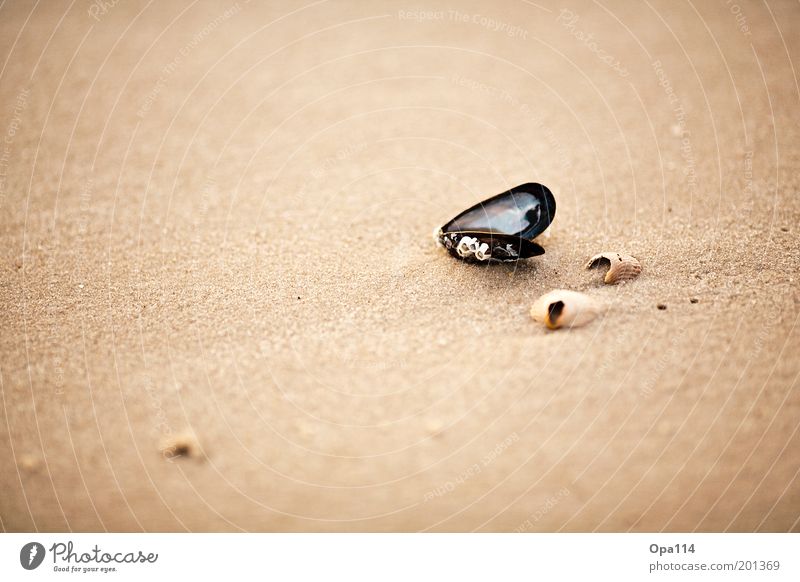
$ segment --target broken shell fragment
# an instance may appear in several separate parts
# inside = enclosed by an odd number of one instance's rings
[[[188,430],[176,435],[171,435],[162,441],[160,448],[163,457],[169,461],[173,461],[177,458],[183,457],[188,458],[201,459],[205,456],[194,432]]]
[[[571,328],[586,325],[594,319],[599,312],[599,306],[593,299],[586,295],[578,292],[566,290],[554,290],[542,296],[535,302],[530,311],[531,317],[535,320],[543,323],[550,329],[557,329],[561,327]]]
[[[603,279],[606,284],[615,284],[619,282],[632,279],[636,277],[641,273],[642,267],[638,260],[632,256],[614,252],[605,252],[593,256],[586,265],[586,269],[594,269],[602,267],[609,267]]]

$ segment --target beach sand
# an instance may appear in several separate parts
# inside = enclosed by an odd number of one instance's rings
[[[800,531],[800,393],[800,226],[800,167],[798,3],[548,2],[332,3],[239,3],[7,3],[0,7],[0,250],[0,521],[5,531]],[[553,226],[539,240],[547,254],[518,264],[478,266],[456,261],[434,245],[430,233],[463,209],[516,184],[546,183],[559,204]],[[536,297],[557,287],[585,292],[605,305],[605,314],[586,327],[550,332],[527,313]],[[640,278],[609,287],[583,264],[598,251],[627,251],[644,265]]]

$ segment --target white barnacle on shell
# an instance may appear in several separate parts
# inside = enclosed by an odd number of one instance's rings
[[[456,249],[459,256],[466,258],[474,254],[477,249],[477,239],[467,236],[465,236],[460,239]]]
[[[463,258],[470,258],[474,256],[477,260],[484,261],[489,260],[491,256],[488,243],[481,243],[477,238],[468,236],[463,236],[459,241],[456,247],[456,250],[459,256]]]
[[[437,227],[433,229],[432,235],[434,242],[437,246],[443,246],[442,241],[443,236],[443,232],[441,228]]]
[[[489,245],[486,243],[481,243],[477,250],[476,249],[475,255],[478,260],[483,261],[487,260],[491,258],[491,252],[489,252]]]

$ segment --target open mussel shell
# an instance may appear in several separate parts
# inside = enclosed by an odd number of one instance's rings
[[[555,199],[548,188],[538,183],[526,183],[489,198],[467,209],[445,224],[437,233],[437,239],[451,255],[466,261],[479,262],[487,261],[498,262],[514,261],[544,254],[544,248],[532,241],[552,223],[556,208]]]

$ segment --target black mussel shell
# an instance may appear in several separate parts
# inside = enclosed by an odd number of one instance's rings
[[[544,248],[532,241],[552,223],[556,208],[554,196],[548,188],[538,183],[526,183],[485,200],[464,211],[443,226],[437,233],[437,239],[452,255],[463,260],[503,262],[520,260],[543,254]]]

